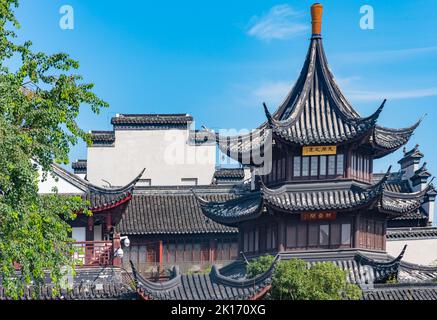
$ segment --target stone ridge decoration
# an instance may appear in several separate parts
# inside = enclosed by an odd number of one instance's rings
[[[334,146],[331,145],[327,146],[306,146],[302,147],[302,155],[304,156],[323,155],[336,155],[337,153],[337,146],[333,145]]]
[[[302,213],[300,216],[301,221],[312,221],[331,220],[335,220],[336,218],[336,212],[312,212],[310,213]]]

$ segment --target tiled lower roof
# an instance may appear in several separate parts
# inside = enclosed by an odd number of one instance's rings
[[[305,183],[285,184],[273,190],[263,185],[260,192],[247,192],[244,196],[230,201],[214,202],[199,196],[198,200],[205,215],[215,221],[230,225],[247,220],[257,218],[264,210],[263,205],[291,214],[296,214],[300,212],[324,210],[348,211],[376,205],[379,211],[387,215],[398,216],[417,211],[421,204],[423,196],[427,189],[414,193],[399,193],[391,191],[385,189],[384,179],[370,186],[348,180],[342,181],[329,181],[321,183]]]
[[[77,284],[72,288],[68,290],[66,289],[61,289],[55,294],[53,294],[54,286],[49,284],[43,286],[39,290],[32,286],[25,287],[24,294],[18,299],[23,300],[138,300],[138,294],[128,285],[121,283],[108,283],[106,284]],[[0,300],[10,300],[5,294],[4,288],[0,285]]]
[[[72,280],[71,287],[59,289],[55,295],[53,291],[54,286],[47,275],[47,282],[38,289],[35,285],[30,285],[25,288],[24,293],[19,300],[111,300],[137,300],[139,297],[135,289],[133,278],[126,272],[120,268],[114,267],[103,267],[101,268],[77,268],[75,277]],[[6,300],[10,299],[6,294],[3,286],[0,283],[0,300]]]
[[[163,191],[161,193],[149,194],[134,194],[128,205],[118,226],[118,230],[123,234],[130,235],[159,234],[191,234],[214,233],[237,233],[238,229],[225,226],[209,219],[203,215],[199,204],[192,193],[171,193]],[[237,197],[231,193],[213,193],[204,195],[209,201],[225,201]]]
[[[396,259],[382,252],[348,249],[343,250],[327,250],[279,253],[276,260],[286,260],[294,258],[303,259],[310,266],[323,261],[333,263],[340,268],[346,271],[348,282],[359,285],[363,290],[363,299],[391,299],[401,300],[422,299],[437,300],[436,292],[437,284],[432,284],[432,280],[437,278],[437,267],[425,267],[401,262],[404,250]],[[266,294],[270,288],[275,262],[268,271],[254,278],[246,278],[245,263],[240,260],[218,270],[214,265],[210,274],[193,274],[181,275],[175,267],[172,278],[168,281],[159,283],[149,281],[136,274],[135,266],[133,266],[134,276],[139,294],[145,299],[168,300],[180,299],[187,300],[202,300],[233,299],[244,300],[258,298]],[[393,285],[377,285],[385,282],[393,276],[397,277],[399,284]]]
[[[417,284],[413,285],[403,284],[377,285],[370,290],[365,290],[363,293],[363,300],[437,300],[437,283],[425,283],[423,284]]]
[[[423,210],[422,208],[418,208],[418,209],[404,214],[398,217],[396,217],[392,220],[400,221],[403,220],[401,221],[411,220],[413,224],[417,221],[420,220],[428,220],[428,216],[427,215]]]
[[[437,227],[417,227],[415,228],[388,228],[386,236],[387,240],[395,240],[400,239],[398,240],[411,239],[424,239],[437,238]]]
[[[273,266],[266,272],[252,279],[235,279],[222,275],[220,271],[214,266],[209,274],[187,274],[183,275],[179,273],[178,268],[174,267],[172,277],[169,281],[161,283],[155,283],[143,278],[135,272],[135,268],[133,268],[139,294],[146,300],[251,300],[266,293],[270,287],[271,283],[271,277],[273,270]]]

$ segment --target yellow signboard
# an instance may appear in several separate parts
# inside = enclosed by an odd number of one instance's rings
[[[323,155],[335,155],[337,152],[337,146],[333,145],[335,146],[304,146],[302,150],[302,155],[304,156]]]

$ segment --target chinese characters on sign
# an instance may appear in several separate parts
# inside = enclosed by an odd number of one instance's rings
[[[336,218],[336,212],[313,212],[311,213],[303,213],[300,215],[301,221],[309,221],[328,220],[335,220]]]
[[[304,146],[302,150],[302,154],[303,156],[320,155],[335,155],[337,152],[337,146]]]

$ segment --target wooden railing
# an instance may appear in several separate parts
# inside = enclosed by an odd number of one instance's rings
[[[112,241],[82,241],[73,243],[74,251],[74,258],[76,262],[77,266],[103,266],[112,265],[113,255],[113,246]]]

